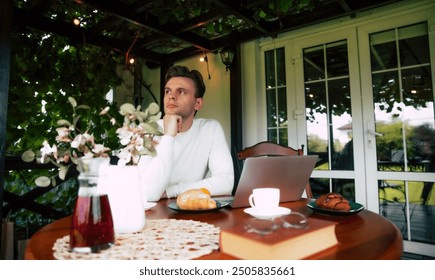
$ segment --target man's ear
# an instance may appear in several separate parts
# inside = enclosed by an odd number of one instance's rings
[[[197,111],[201,109],[203,105],[203,98],[196,98],[195,110]]]

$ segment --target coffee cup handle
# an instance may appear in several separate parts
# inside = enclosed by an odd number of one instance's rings
[[[253,199],[254,199],[254,195],[252,193],[249,197],[249,204],[252,205],[250,206],[254,208],[255,206]]]

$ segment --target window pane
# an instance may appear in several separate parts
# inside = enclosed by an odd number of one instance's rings
[[[375,138],[378,156],[378,170],[385,171],[398,171],[427,172],[426,163],[433,165],[434,160],[427,157],[435,153],[435,148],[423,151],[428,142],[427,135],[432,135],[435,127],[434,106],[432,78],[429,56],[429,46],[426,22],[404,27],[370,36],[372,46],[388,37],[389,43],[396,45],[400,54],[400,64],[396,55],[389,56],[397,61],[389,64],[385,64],[382,71],[373,71],[372,75],[374,95],[374,102],[376,126],[376,131],[384,136]],[[378,53],[372,47],[371,52],[372,61],[376,64]],[[388,35],[383,37],[379,34]]]
[[[326,94],[325,83],[321,82],[314,83],[306,84],[305,94],[307,123],[307,154],[315,154],[319,155],[319,161],[326,164],[321,164],[315,169],[329,169],[328,161],[329,162],[327,151],[328,151],[328,125],[326,105]]]
[[[305,91],[306,109],[307,119],[311,124],[315,125],[315,124],[319,125],[323,121],[325,123],[321,124],[326,127],[326,92],[324,83],[311,83],[306,85]],[[322,133],[322,137],[326,137],[326,133]],[[322,117],[322,121],[318,120]],[[322,131],[327,132],[323,128]]]
[[[423,108],[429,106],[428,102],[432,102],[433,100],[432,82],[431,75],[431,70],[429,66],[424,67],[418,67],[402,70],[402,75],[403,101],[406,106],[412,106],[416,108]],[[415,115],[409,117],[420,117]],[[424,120],[428,122],[428,119]]]
[[[431,233],[433,229],[435,219],[432,218],[432,206],[435,202],[435,195],[429,191],[434,187],[435,182],[404,181],[394,180],[378,180],[379,187],[380,213],[384,216],[389,218],[402,232],[404,240],[422,242],[431,244],[435,244],[435,235]],[[415,203],[420,201],[425,197],[424,203]],[[408,232],[408,222],[409,222],[410,229]],[[408,210],[410,214],[408,216]]]
[[[377,33],[370,35],[371,53],[371,63],[372,71],[382,70],[385,69],[389,69],[397,67],[397,55],[395,37],[395,30],[389,30],[383,32]]]
[[[398,30],[399,42],[400,60],[401,67],[413,65],[418,65],[430,62],[429,49],[429,45],[427,33],[427,23],[423,23],[419,24],[401,28]]]
[[[323,46],[318,46],[304,50],[304,77],[305,81],[321,80],[325,78],[325,72],[324,51]]]
[[[383,112],[389,114],[393,112],[398,112],[397,107],[396,100],[400,101],[400,96],[398,78],[398,74],[396,70],[392,72],[385,72],[378,74],[372,74],[373,90],[373,95],[375,106],[375,111],[379,112],[379,113]],[[375,114],[375,117],[381,117],[381,114]],[[391,117],[395,116],[392,113]]]
[[[351,201],[355,201],[355,180],[353,179],[334,179],[333,182],[333,191],[341,194],[346,198]]]
[[[268,141],[275,142],[275,143],[279,143],[278,140],[277,133],[277,129],[268,129]]]
[[[266,95],[268,140],[284,145],[288,145],[287,125],[288,127],[287,112],[287,99],[286,95],[287,93],[286,84],[285,55],[284,48],[281,48],[265,52],[266,74]]]
[[[286,88],[279,88],[278,91],[278,104],[277,102],[278,112],[277,110],[278,116],[279,126],[282,127],[286,127],[288,126],[287,111],[287,103],[286,92]]]
[[[284,48],[281,48],[276,50],[277,77],[277,86],[281,86],[286,85],[286,79],[285,75],[286,75],[285,67],[285,63]]]
[[[279,141],[278,143],[284,146],[288,146],[288,129],[286,128],[281,128],[278,130],[279,136]]]
[[[307,153],[319,155],[319,163],[315,169],[338,170],[353,170],[352,120],[351,113],[351,105],[347,45],[347,41],[343,40],[314,47],[304,50],[304,57],[305,75],[305,94],[307,126]],[[327,76],[323,75],[324,72],[321,66],[327,69]]]
[[[270,89],[266,91],[267,105],[267,126],[273,128],[271,127],[275,128],[278,127],[278,123],[277,114],[276,115],[277,110],[276,105],[277,107],[276,100],[276,90],[274,89]]]
[[[330,106],[329,114],[330,124],[330,138],[334,142],[331,146],[332,170],[353,170],[354,164],[353,157],[352,124],[351,109],[350,90],[349,79],[345,78],[346,79],[340,79],[329,81],[328,86],[329,108]]]
[[[273,50],[271,51],[266,51],[265,54],[265,62],[266,84],[266,88],[275,87],[275,65],[274,52]]]
[[[327,45],[326,48],[327,66],[327,70],[328,78],[343,76],[347,76],[349,72],[348,63],[347,46],[346,41],[339,41],[341,42],[332,43]]]

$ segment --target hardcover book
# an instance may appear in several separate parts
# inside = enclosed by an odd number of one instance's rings
[[[244,225],[239,226],[227,229],[222,229],[220,235],[220,250],[224,253],[240,259],[258,260],[263,259],[302,259],[309,256],[334,246],[338,244],[335,232],[336,223],[331,221],[313,218],[309,218],[309,225],[306,229],[286,228],[280,228],[270,234],[264,235],[246,231]]]

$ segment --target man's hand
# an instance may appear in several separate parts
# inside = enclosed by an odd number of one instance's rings
[[[178,115],[166,114],[163,119],[164,125],[164,134],[166,135],[175,137],[178,132],[181,131],[182,125],[182,120],[181,116]]]

